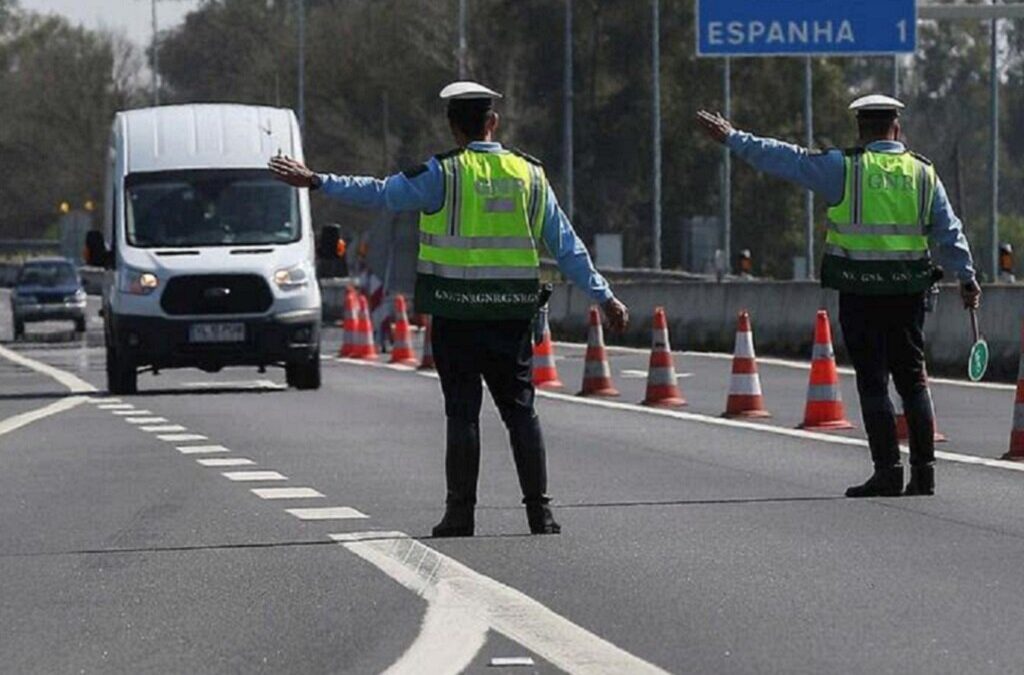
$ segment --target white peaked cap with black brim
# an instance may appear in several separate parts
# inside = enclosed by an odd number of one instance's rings
[[[499,99],[503,98],[502,94],[495,91],[478,83],[469,81],[458,81],[445,86],[441,91],[439,96],[442,100],[446,100]]]
[[[873,113],[884,112],[890,112],[898,115],[901,110],[906,106],[899,100],[889,96],[878,94],[873,94],[858,98],[849,105],[849,109],[858,113],[865,112]]]

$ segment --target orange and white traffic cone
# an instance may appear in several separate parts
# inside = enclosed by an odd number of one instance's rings
[[[589,313],[588,344],[585,359],[582,388],[578,395],[583,396],[613,397],[620,396],[619,392],[612,383],[610,367],[607,356],[603,335],[603,330],[599,311],[596,306],[591,306]]]
[[[678,386],[669,339],[667,320],[663,307],[656,307],[654,316],[652,331],[652,349],[649,362],[648,379],[645,398],[642,402],[643,405],[662,407],[679,407],[687,405]]]
[[[359,306],[356,329],[353,339],[353,350],[349,357],[354,359],[371,360],[376,360],[378,356],[374,341],[372,320],[371,320],[366,295],[359,294],[358,298]]]
[[[901,397],[897,394],[893,399],[895,402],[897,437],[899,442],[904,442],[909,441],[909,429]],[[937,443],[949,440],[937,429],[937,419],[933,413],[933,419],[935,423],[935,427],[933,430],[933,441]]]
[[[539,343],[535,343],[533,347],[532,378],[534,386],[547,389],[556,389],[564,386],[559,378],[555,362],[553,347],[548,320],[548,311],[546,307],[540,310],[538,317],[540,324],[542,337]]]
[[[394,301],[395,322],[394,320],[392,351],[389,363],[396,364],[417,365],[417,360],[411,344],[411,334],[405,299],[402,294],[396,294]]]
[[[343,341],[339,351],[339,357],[345,357],[351,356],[355,345],[355,336],[358,326],[358,318],[359,304],[355,290],[352,286],[347,286],[345,292],[344,307],[344,311],[342,323],[343,333]]]
[[[419,370],[433,370],[436,368],[434,358],[432,352],[432,317],[424,316],[425,328],[423,342],[422,359],[419,365]]]
[[[819,310],[817,314],[811,367],[804,421],[798,427],[808,429],[837,430],[854,428],[852,424],[846,419],[841,394],[839,376],[835,361],[829,318],[826,310]]]
[[[741,311],[738,320],[729,390],[724,417],[765,418],[772,416],[765,408],[754,348],[752,328],[748,311]]]
[[[1001,458],[1007,460],[1024,461],[1024,326],[1022,326],[1022,351],[1019,364],[1013,419],[1013,424],[1010,438],[1009,451]]]

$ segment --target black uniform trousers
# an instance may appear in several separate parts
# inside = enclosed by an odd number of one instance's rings
[[[934,462],[934,412],[927,381],[924,347],[925,294],[872,296],[841,293],[839,299],[839,317],[845,344],[855,371],[864,424],[868,436],[872,459],[877,469],[900,465],[895,414],[887,391],[890,373],[902,401],[908,427],[912,466],[923,466]]]
[[[486,383],[508,432],[525,505],[548,503],[545,447],[534,406],[535,394],[532,379],[531,320],[462,320],[434,317],[432,325],[432,349],[443,392],[447,422],[446,467],[447,502],[450,506],[475,506],[480,457],[479,417],[482,403],[482,381]]]

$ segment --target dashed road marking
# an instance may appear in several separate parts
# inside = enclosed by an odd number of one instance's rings
[[[196,446],[178,446],[176,449],[183,454],[203,454],[229,452],[228,448],[222,445],[200,445]]]
[[[91,402],[98,404],[114,403],[118,403],[122,402],[122,399],[114,397],[107,397],[105,398],[90,398]]]
[[[181,425],[171,424],[165,424],[167,425],[145,426],[138,427],[142,430],[151,433],[174,433],[187,431],[187,428]]]
[[[323,494],[314,489],[305,487],[287,488],[256,488],[251,491],[261,498],[269,500],[284,499],[324,498]]]
[[[319,508],[290,508],[285,510],[290,514],[301,520],[331,520],[354,519],[364,519],[369,517],[367,515],[351,507],[321,507]]]
[[[148,410],[128,409],[123,410],[113,410],[111,411],[113,415],[121,416],[144,415],[150,415],[154,414]]]
[[[364,532],[351,534],[333,534],[329,537],[383,571],[396,581],[426,599],[429,604],[419,637],[387,673],[419,673],[436,668],[443,672],[462,672],[483,645],[487,626],[568,672],[598,675],[629,673],[633,675],[664,674],[662,669],[627,652],[559,615],[523,593],[484,575],[400,532]],[[463,641],[469,641],[469,647],[460,646]]]
[[[135,407],[133,404],[123,403],[111,403],[109,404],[101,404],[96,407],[101,410],[115,411],[118,410],[128,410],[135,411]]]
[[[124,417],[125,421],[132,424],[155,424],[168,422],[167,418],[159,417]]]
[[[233,472],[224,472],[222,475],[232,481],[249,482],[287,480],[287,477],[275,471],[237,471]]]
[[[207,440],[207,436],[196,434],[165,434],[163,435],[158,435],[157,438],[163,441],[172,442],[186,442]]]
[[[208,467],[224,467],[233,466],[252,465],[256,463],[251,459],[235,457],[236,458],[214,458],[198,459],[196,460],[200,465]]]

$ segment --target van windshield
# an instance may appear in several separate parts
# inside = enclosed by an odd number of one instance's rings
[[[141,247],[247,245],[283,244],[298,240],[301,234],[298,213],[297,191],[273,179],[267,170],[188,170],[131,174],[126,177],[126,236],[131,245]]]

